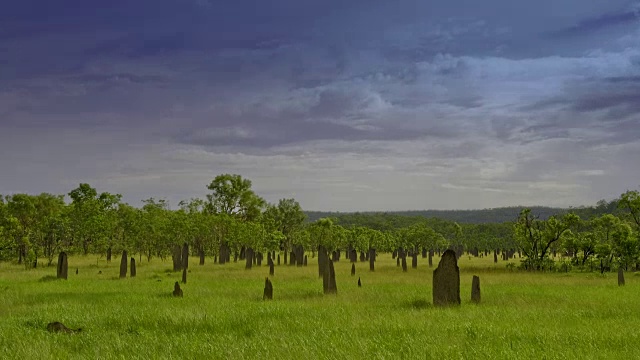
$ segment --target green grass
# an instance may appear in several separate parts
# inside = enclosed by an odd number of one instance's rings
[[[69,256],[69,280],[51,280],[56,266],[27,270],[19,265],[0,263],[0,357],[22,359],[68,358],[165,359],[470,359],[631,359],[640,357],[640,276],[626,273],[626,286],[618,288],[616,274],[601,276],[596,273],[528,273],[507,271],[502,261],[495,267],[492,257],[481,259],[460,258],[462,306],[444,309],[431,307],[431,272],[425,259],[419,259],[419,268],[403,273],[389,254],[382,254],[377,262],[375,274],[368,271],[368,263],[357,263],[357,276],[350,276],[351,264],[343,260],[336,264],[338,296],[323,296],[315,259],[309,257],[309,267],[276,266],[273,282],[274,301],[262,302],[262,290],[268,270],[266,266],[245,270],[243,264],[215,265],[210,258],[205,266],[199,266],[193,257],[187,284],[183,285],[184,298],[172,298],[173,283],[180,280],[182,274],[169,272],[171,261],[138,262],[137,278],[117,279],[119,260],[108,264],[93,257]],[[46,331],[46,323],[60,321],[72,328],[83,327],[83,332],[75,335],[53,334]],[[470,303],[471,275],[480,275],[483,302],[477,305]],[[362,277],[363,287],[357,288],[357,277]]]

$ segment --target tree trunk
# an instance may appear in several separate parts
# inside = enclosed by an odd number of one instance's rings
[[[25,250],[26,246],[25,244],[21,244],[19,247],[19,251],[18,249],[19,255],[18,264],[22,264],[23,262],[24,257],[25,259],[26,252]]]

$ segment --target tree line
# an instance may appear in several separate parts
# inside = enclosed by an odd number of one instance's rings
[[[572,212],[583,218],[589,218],[610,213],[618,215],[623,211],[618,207],[618,198],[610,201],[601,200],[594,206],[586,206],[567,208],[557,208],[540,206],[528,207],[523,206],[468,210],[425,210],[403,211],[389,211],[381,212],[377,211],[344,213],[340,212],[306,211],[309,221],[314,221],[326,217],[336,218],[341,225],[360,224],[379,229],[389,229],[404,226],[425,218],[436,218],[456,222],[462,224],[479,224],[512,222],[522,210],[529,209],[541,219],[547,219],[552,216]]]
[[[341,253],[352,259],[356,255],[375,257],[376,252],[391,252],[416,258],[418,253],[454,249],[476,255],[495,250],[520,251],[524,256],[520,266],[529,270],[551,269],[557,266],[556,257],[560,256],[565,267],[569,266],[607,271],[616,266],[640,266],[640,197],[637,191],[627,191],[613,202],[599,202],[596,211],[577,209],[542,216],[533,209],[522,209],[509,221],[466,223],[434,217],[358,213],[324,217],[310,222],[296,199],[281,199],[275,204],[268,203],[253,191],[251,181],[235,174],[220,174],[205,187],[208,191],[204,197],[180,201],[178,209],[170,209],[166,200],[153,198],[143,200],[139,208],[123,202],[121,195],[98,191],[85,182],[66,194],[71,202],[65,202],[65,195],[43,194],[16,194],[0,196],[0,260],[16,262],[30,268],[42,263],[51,266],[58,253],[93,255],[110,260],[111,253],[124,251],[149,261],[153,258],[165,259],[172,255],[176,246],[187,244],[192,254],[203,259],[212,256],[221,263],[277,253],[283,254],[285,263],[301,264],[305,251],[313,256],[339,258]]]

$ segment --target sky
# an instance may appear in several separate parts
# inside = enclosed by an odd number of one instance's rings
[[[230,172],[252,180],[254,192],[273,203],[282,198],[295,198],[305,210],[359,211],[437,209],[476,209],[524,205],[571,206],[590,205],[640,187],[640,1],[618,0],[429,0],[236,0],[38,1],[4,1],[0,15],[0,194],[49,192],[63,195],[85,182],[101,191],[123,194],[123,200],[137,207],[150,197],[167,199],[175,209],[179,201],[207,195],[206,185],[217,175]]]

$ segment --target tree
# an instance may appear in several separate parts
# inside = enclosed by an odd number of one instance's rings
[[[232,237],[233,228],[239,220],[227,214],[208,215],[207,219],[208,227],[210,230],[208,234],[211,246],[213,249],[213,253],[219,255],[219,263],[223,264],[230,261],[232,250],[234,250],[237,255],[238,248],[231,248],[234,244]]]
[[[328,271],[328,254],[338,249],[340,245],[346,243],[347,236],[347,232],[343,227],[334,224],[332,220],[328,218],[322,218],[309,225],[308,229],[311,243],[314,246],[318,248],[318,263],[319,275],[323,276],[325,271]]]
[[[265,201],[251,190],[251,181],[247,179],[243,179],[240,175],[230,174],[223,174],[215,177],[207,187],[212,193],[207,195],[208,203],[207,201],[206,208],[209,213],[216,214],[227,214],[238,218],[245,221],[251,221],[257,219],[260,215],[262,210],[265,205]]]
[[[606,214],[590,220],[590,231],[583,236],[591,235],[591,241],[594,243],[592,252],[601,260],[601,265],[602,271],[610,268],[614,259],[620,260],[620,257],[626,255],[625,259],[628,259],[631,254],[628,248],[624,248],[627,244],[627,237],[631,235],[627,224],[615,215],[610,214]]]
[[[186,214],[185,220],[188,224],[188,227],[193,246],[200,257],[200,265],[204,264],[205,255],[214,248],[212,232],[212,225],[211,221],[215,216],[206,213],[206,203],[203,199],[197,198],[193,198],[187,201],[185,200],[179,202],[180,211]]]
[[[406,249],[410,249],[414,252],[418,252],[419,248],[434,249],[437,247],[443,248],[447,246],[447,242],[443,235],[435,231],[435,230],[428,226],[426,222],[421,222],[408,227],[404,233],[404,246]],[[459,227],[458,223],[454,223],[454,229]]]
[[[471,224],[464,224],[463,227],[463,244],[466,249],[472,249],[477,248],[478,250],[501,249],[515,249],[518,247],[513,238],[513,222],[509,223],[493,223]]]
[[[515,226],[515,233],[517,241],[525,256],[524,264],[528,269],[535,270],[541,270],[548,258],[551,247],[562,239],[570,230],[574,226],[581,220],[577,215],[571,213],[567,214],[560,218],[553,216],[546,220],[541,220],[533,215],[530,209],[523,209]]]
[[[17,218],[16,218],[10,213],[4,197],[0,195],[0,260],[5,260],[13,257],[18,245],[16,240],[20,231],[20,224]]]
[[[103,192],[97,197],[98,207],[98,216],[96,220],[99,233],[93,244],[94,251],[103,256],[107,250],[113,246],[119,234],[124,235],[125,233],[121,230],[119,214],[122,206],[121,201],[122,196],[119,194],[112,194],[107,192]],[[121,246],[126,239],[126,238],[121,239]],[[127,246],[122,246],[122,250],[126,250]]]
[[[55,195],[43,193],[33,198],[36,211],[36,223],[32,241],[34,261],[36,261],[41,253],[47,258],[47,266],[51,265],[56,255],[64,246],[68,246],[69,225],[68,222],[68,211],[64,201],[64,195]]]
[[[589,259],[596,254],[596,252],[598,245],[598,240],[596,234],[591,230],[584,230],[573,234],[572,239],[573,246],[574,250],[574,257],[577,263],[577,253],[580,252],[582,253],[582,257],[581,264],[584,266]]]
[[[281,244],[279,244],[280,248],[286,252],[292,249],[293,245],[299,245],[303,247],[307,246],[307,237],[302,236],[302,232],[306,216],[298,202],[293,199],[281,199],[277,206],[272,205],[268,205],[262,216],[262,222],[269,231],[277,231],[283,235]]]
[[[181,239],[171,238],[170,235],[179,236],[180,234],[175,232],[177,228],[170,226],[177,224],[171,222],[170,213],[166,200],[162,199],[157,200],[153,198],[143,200],[142,217],[142,227],[144,234],[138,240],[138,250],[144,253],[149,262],[154,254],[163,259],[169,250],[172,244],[180,246],[182,243]]]
[[[245,256],[247,263],[246,269],[252,268],[252,262],[255,257],[266,250],[272,250],[275,245],[271,241],[273,239],[265,229],[263,225],[257,222],[248,222],[236,221],[231,228],[231,234],[230,239],[233,247],[237,249],[241,248],[245,248]]]
[[[619,207],[628,211],[629,215],[634,222],[637,228],[640,229],[640,193],[637,191],[628,191],[622,194],[618,203]]]
[[[370,245],[370,241],[372,236],[372,231],[378,231],[368,228],[369,227],[358,226],[345,231],[346,239],[346,245],[349,250],[354,250],[357,252],[363,252],[368,251]]]
[[[462,227],[456,222],[433,218],[429,219],[423,220],[429,228],[433,229],[444,237],[449,247],[457,247],[463,245],[463,234]]]
[[[114,195],[104,192],[99,197],[96,189],[92,188],[89,184],[81,183],[77,188],[73,190],[68,194],[72,198],[71,223],[74,239],[80,242],[73,245],[79,246],[85,255],[91,250],[99,252],[104,251],[107,243],[104,238],[112,235],[115,230],[114,221],[108,221],[120,200],[121,195]]]
[[[613,253],[617,258],[620,265],[628,270],[628,266],[637,260],[639,251],[638,246],[638,238],[634,235],[630,225],[623,223],[612,233],[612,247]]]
[[[193,198],[188,201],[184,200],[180,201],[178,205],[184,211],[190,214],[201,213],[205,212],[206,206],[206,202],[202,199],[197,198]]]
[[[25,194],[17,194],[7,197],[7,208],[9,212],[18,222],[18,228],[13,233],[15,237],[15,242],[18,252],[18,263],[21,264],[26,257],[29,250],[31,236],[35,229],[36,220],[37,216],[34,199],[31,195]]]
[[[153,236],[156,234],[149,234],[144,226],[147,224],[144,220],[144,211],[125,203],[120,203],[115,214],[116,218],[115,235],[109,238],[108,249],[117,253],[128,249],[133,254],[137,253],[139,254],[143,253],[144,247],[144,240],[149,236]]]

